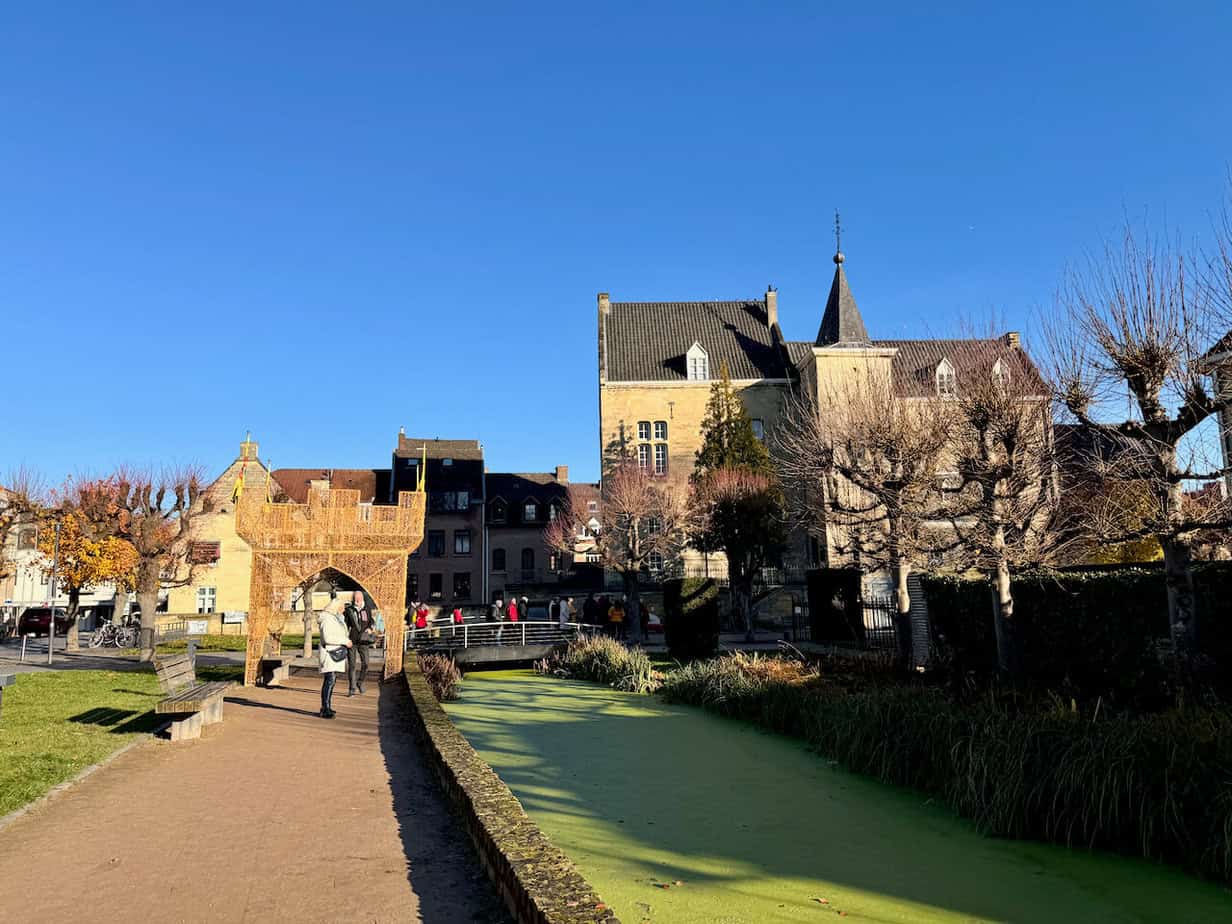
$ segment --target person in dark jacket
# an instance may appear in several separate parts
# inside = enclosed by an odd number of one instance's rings
[[[362,695],[369,667],[369,651],[375,639],[374,621],[366,605],[362,591],[355,591],[351,602],[346,604],[343,614],[351,644],[347,651],[347,667],[349,686],[348,696],[354,696],[357,690]]]

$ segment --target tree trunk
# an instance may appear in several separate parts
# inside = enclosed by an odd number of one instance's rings
[[[117,590],[113,599],[113,609],[112,622],[118,624],[121,622],[127,608],[128,604],[129,595],[128,591]]]
[[[896,598],[895,632],[900,670],[908,671],[913,667],[913,639],[910,608],[911,604],[908,580],[911,570],[911,563],[896,553],[894,566]]]
[[[624,572],[622,576],[624,584],[625,596],[625,612],[626,638],[630,644],[641,644],[642,640],[641,628],[639,588],[638,574],[634,572]]]
[[[1160,539],[1164,554],[1164,564],[1170,625],[1170,633],[1174,651],[1180,663],[1184,666],[1197,652],[1197,619],[1195,593],[1191,563],[1191,550],[1188,544],[1174,537]]]
[[[1008,560],[1003,556],[997,560],[994,577],[995,631],[997,647],[999,671],[1003,678],[1015,681],[1021,673],[1020,639],[1014,612],[1014,604]]]
[[[137,598],[141,610],[140,625],[141,629],[139,647],[139,660],[143,662],[152,661],[154,653],[154,639],[158,598],[158,590],[157,585],[151,590],[138,587]]]
[[[66,651],[80,651],[78,616],[80,608],[80,588],[68,588],[68,604],[66,608]]]

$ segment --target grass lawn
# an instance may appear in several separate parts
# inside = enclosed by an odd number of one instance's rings
[[[16,683],[4,690],[3,709],[0,719],[0,817],[34,799],[140,735],[147,734],[162,723],[152,711],[161,694],[153,672],[57,671],[17,675]]]
[[[444,704],[453,721],[510,787],[532,817],[626,922],[799,922],[834,916],[853,922],[1130,922],[1203,922],[1232,919],[1232,894],[1218,886],[1148,862],[1036,843],[980,837],[972,827],[926,797],[837,769],[797,741],[689,707],[667,705],[654,696],[621,693],[597,684],[559,680],[526,672],[467,673],[459,701]]]

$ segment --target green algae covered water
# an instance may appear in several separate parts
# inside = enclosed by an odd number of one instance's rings
[[[816,922],[833,918],[853,922],[1232,922],[1232,892],[1171,869],[1140,861],[1034,843],[985,838],[925,797],[841,771],[797,742],[695,709],[590,684],[540,677],[528,672],[468,673],[459,701],[445,705],[455,724],[502,777],[545,833],[570,856],[625,924],[691,924],[695,922]]]

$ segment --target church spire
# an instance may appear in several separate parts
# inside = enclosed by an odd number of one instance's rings
[[[847,281],[843,267],[845,257],[841,250],[841,228],[839,212],[835,212],[836,251],[833,260],[836,267],[831,288],[815,344],[819,347],[836,346],[869,346],[870,342],[865,326]]]

